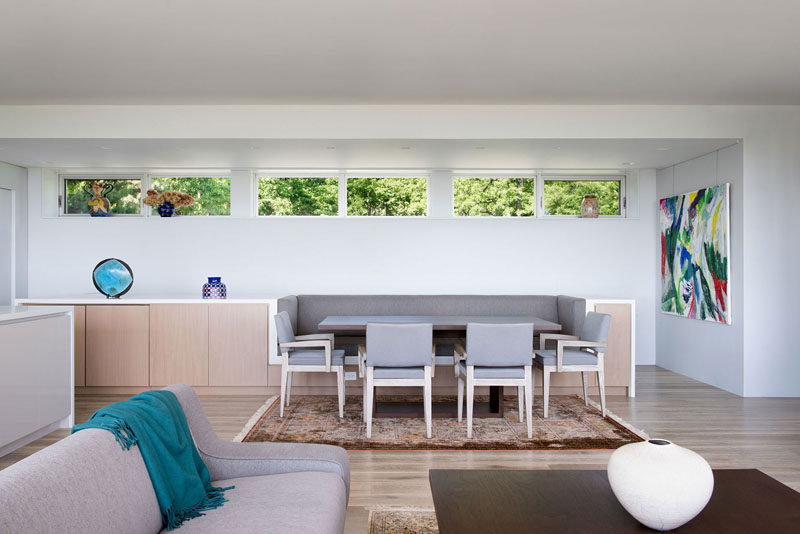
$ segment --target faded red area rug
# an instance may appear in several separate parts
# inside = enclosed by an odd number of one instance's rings
[[[466,419],[459,423],[456,418],[433,418],[432,439],[426,439],[424,418],[373,418],[372,438],[366,438],[360,395],[346,398],[344,419],[339,419],[336,396],[296,396],[285,410],[283,419],[279,415],[279,401],[277,397],[270,399],[252,418],[235,440],[247,442],[300,442],[338,445],[347,449],[428,450],[538,450],[615,449],[623,445],[647,439],[647,435],[610,413],[605,419],[594,405],[585,406],[582,399],[576,396],[555,396],[550,399],[549,418],[543,419],[541,403],[534,407],[533,438],[528,440],[526,423],[519,421],[516,397],[506,397],[503,418],[476,418],[473,422],[473,438],[466,438]],[[393,397],[381,397],[385,402]],[[448,400],[446,396],[434,400]],[[408,401],[414,397],[402,397]]]

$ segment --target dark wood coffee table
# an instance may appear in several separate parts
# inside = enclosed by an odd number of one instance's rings
[[[429,476],[440,534],[499,533],[626,533],[655,532],[640,524],[628,514],[615,498],[608,482],[606,470],[430,470]],[[756,533],[794,533],[800,531],[800,494],[758,470],[738,470],[714,470],[715,488],[708,505],[698,516],[673,532],[713,534]]]

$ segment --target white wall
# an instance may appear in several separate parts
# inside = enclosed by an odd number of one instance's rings
[[[730,183],[731,243],[730,260],[731,276],[729,289],[732,321],[730,325],[674,316],[660,311],[661,278],[659,258],[656,254],[656,296],[655,300],[656,316],[656,363],[660,366],[739,394],[744,393],[744,296],[743,227],[744,219],[742,159],[742,144],[738,144],[680,164],[657,171],[657,197],[662,198],[722,183]]]
[[[744,329],[744,395],[800,395],[800,356],[791,335],[797,326],[796,304],[800,299],[797,272],[800,259],[794,229],[798,226],[794,213],[800,179],[800,106],[0,106],[0,138],[313,138],[322,139],[411,138],[499,139],[518,138],[743,138],[743,269],[743,311],[738,315]],[[280,263],[287,241],[308,240],[339,255],[367,280],[378,280],[397,290],[398,281],[384,280],[376,269],[389,263],[370,248],[355,248],[366,230],[354,221],[323,221],[324,231],[313,233],[300,220],[268,224],[258,220],[247,224],[231,219],[213,231],[239,244],[199,241],[210,220],[182,230],[183,221],[166,227],[167,234],[196,241],[178,246],[187,256],[172,255],[179,267],[201,253],[191,247],[219,247],[272,258],[271,264],[236,266],[215,258],[205,269],[229,269],[221,274],[233,282],[260,285],[294,283],[292,270]],[[495,239],[466,243],[459,230],[469,230],[468,221],[433,221],[408,249],[409,234],[397,229],[397,221],[370,222],[379,234],[398,240],[398,251],[437,251],[437,257],[403,256],[404,286],[419,290],[443,283],[469,283],[468,291],[477,290],[489,284],[487,255],[452,252],[454,242],[470,246],[477,243],[492,252]],[[654,305],[642,304],[653,325],[655,313],[652,273],[655,241],[639,246],[630,234],[640,231],[655,240],[655,194],[648,208],[642,191],[642,228],[604,222],[627,243],[606,248],[622,255],[602,270],[646,278],[642,283],[613,282],[597,293],[620,287],[625,294],[642,293]],[[546,232],[555,222],[540,222],[532,232],[521,226],[511,232],[515,245],[530,243],[530,267],[510,266],[519,284],[530,283],[532,292],[561,278],[558,268],[536,278],[538,265],[553,262],[586,227],[572,227],[578,220]],[[68,245],[48,237],[56,222],[40,221],[31,213],[31,265],[57,257],[46,249],[52,244],[59,250],[92,250],[90,243],[103,252],[120,252],[108,227],[101,228],[63,225],[61,236],[77,239]],[[305,287],[330,284],[350,285],[352,278],[341,278],[342,268],[303,281]],[[453,269],[452,254],[465,262],[456,276],[435,275],[419,266],[425,262]],[[45,273],[31,270],[31,289],[37,293],[50,287]],[[144,231],[132,257],[135,262],[145,257],[146,240],[157,232]],[[641,361],[652,361],[655,340],[652,334],[644,349],[637,348]],[[277,240],[252,239],[259,224]],[[169,260],[160,268],[165,280],[171,280]],[[120,222],[115,226],[157,224],[151,221]],[[511,285],[506,277],[498,277],[498,290]],[[188,272],[185,280],[194,280],[208,273]],[[571,278],[570,282],[582,287],[592,281]],[[584,243],[594,250],[590,230]],[[451,238],[434,247],[432,238]],[[83,289],[81,278],[67,280]],[[84,265],[69,272],[89,273]],[[240,232],[247,236],[248,244],[241,244]],[[280,237],[280,231],[300,234]],[[406,230],[421,223],[412,221]],[[645,221],[649,209],[653,220]],[[392,259],[402,256],[390,251]]]
[[[800,196],[800,121],[797,114],[779,114],[770,123],[762,122],[753,125],[754,132],[744,145],[744,243],[745,308],[746,320],[744,346],[744,396],[800,396],[800,348],[796,341],[800,318],[797,308],[800,298],[800,225],[798,218],[798,200]]]
[[[633,298],[639,303],[637,355],[641,363],[654,363],[653,299],[649,247],[656,226],[651,216],[643,219],[555,220],[486,220],[443,218],[225,218],[61,218],[41,216],[42,169],[30,169],[31,222],[30,289],[31,296],[56,296],[95,292],[89,275],[97,262],[109,256],[124,259],[134,269],[135,283],[131,293],[166,294],[198,294],[206,276],[222,275],[232,298],[238,294],[337,293],[454,293],[563,294]],[[443,213],[442,201],[449,205],[449,173],[435,173],[433,177],[432,212]],[[655,195],[655,172],[649,170],[639,181],[639,192],[651,202]]]
[[[26,169],[0,162],[0,187],[14,190],[15,202],[15,225],[16,239],[15,262],[15,289],[16,297],[27,297],[28,285],[28,212],[27,173]]]

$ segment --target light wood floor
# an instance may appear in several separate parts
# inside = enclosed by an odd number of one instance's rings
[[[743,398],[654,366],[638,366],[637,371],[637,396],[634,400],[619,396],[609,397],[608,408],[628,422],[648,432],[651,436],[669,439],[704,456],[714,468],[758,468],[800,492],[800,399]],[[375,505],[433,506],[427,476],[430,468],[537,469],[604,469],[611,451],[457,451],[350,451],[352,487],[345,531],[360,534],[366,531],[368,508]],[[264,400],[260,397],[213,396],[200,398],[216,432],[224,439],[232,439]],[[57,431],[0,459],[1,469],[64,437],[67,431]],[[81,396],[76,399],[76,417],[79,422],[83,421],[95,410],[111,402],[121,400],[121,396]]]

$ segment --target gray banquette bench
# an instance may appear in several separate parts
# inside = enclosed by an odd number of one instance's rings
[[[581,330],[586,313],[586,301],[582,298],[560,295],[347,295],[289,295],[278,300],[277,311],[288,311],[297,335],[315,334],[319,332],[317,326],[326,316],[361,315],[473,315],[523,316],[536,316],[562,325],[562,333],[575,335]],[[337,337],[336,348],[344,349],[349,363],[355,363],[358,341],[352,338]],[[437,355],[453,356],[453,344],[437,343]]]
[[[237,443],[220,440],[213,431],[194,392],[188,385],[166,387],[176,394],[184,410],[198,451],[209,469],[214,486],[236,486],[224,494],[229,500],[223,506],[184,523],[177,531],[183,533],[259,532],[284,533],[342,533],[349,492],[349,459],[344,449],[328,445],[273,443]],[[161,531],[161,514],[148,473],[137,447],[124,452],[109,431],[86,428],[0,471],[0,532],[5,533],[156,533]]]

